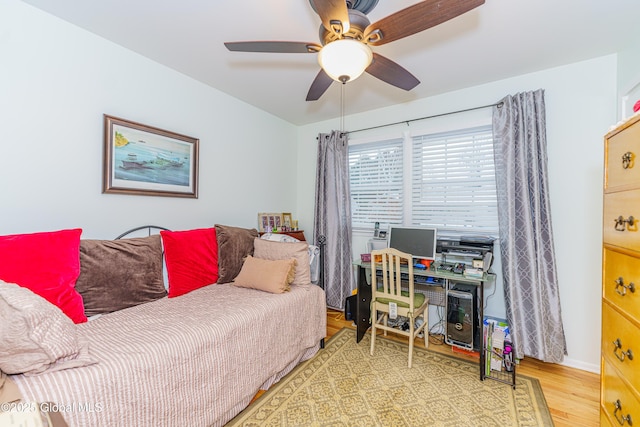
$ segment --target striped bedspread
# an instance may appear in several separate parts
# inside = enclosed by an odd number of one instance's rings
[[[208,286],[176,298],[166,298],[106,315],[80,326],[80,335],[90,341],[90,352],[100,363],[91,366],[28,377],[21,375],[12,376],[27,401],[53,402],[71,426],[222,426],[246,407],[259,388],[266,388],[277,381],[300,362],[313,356],[326,332],[326,309],[324,291],[315,285],[293,286],[289,293],[274,294],[222,284]]]

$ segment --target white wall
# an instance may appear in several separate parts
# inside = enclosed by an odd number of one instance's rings
[[[264,167],[263,162],[274,165],[294,164],[296,159],[296,127],[275,117],[17,0],[2,0],[0,7],[0,234],[42,231],[82,226],[85,238],[111,238],[132,227],[151,223],[177,229],[211,226],[216,223],[256,227],[258,211],[295,211],[296,194],[291,188],[297,177],[294,167]],[[200,139],[199,199],[102,194],[103,114],[116,116]]]
[[[552,216],[563,319],[568,349],[565,364],[595,372],[599,371],[600,333],[601,255],[603,148],[603,136],[616,121],[617,91],[617,59],[615,54],[587,61],[516,77],[362,114],[346,116],[345,121],[347,131],[494,103],[509,94],[543,88],[546,97],[550,193]],[[298,178],[298,210],[301,218],[313,218],[313,195],[310,191],[315,179],[316,134],[339,128],[339,119],[303,126],[299,129]],[[494,314],[490,302],[487,314]],[[354,257],[362,251],[356,247]],[[307,222],[304,227],[310,227],[313,223]]]
[[[339,119],[298,128],[202,84],[16,0],[2,0],[0,8],[0,235],[82,226],[86,238],[110,238],[131,227],[149,222],[180,230],[220,223],[254,227],[258,211],[292,211],[310,238],[313,223],[316,135],[339,127]],[[617,119],[617,66],[621,69],[620,80],[634,81],[640,70],[632,48],[617,62],[616,56],[608,56],[462,90],[346,118],[346,129],[355,129],[492,103],[508,94],[541,88],[546,90],[551,200],[564,323],[569,353],[566,364],[596,371],[599,365],[602,180],[602,136]],[[189,199],[101,194],[102,178],[103,113],[200,138],[200,198]],[[275,166],[297,164],[297,168]]]
[[[629,46],[618,54],[618,94],[621,99],[628,95],[628,102],[619,104],[619,118],[627,118],[633,114],[632,108],[634,103],[640,100],[640,55],[637,54],[640,52],[640,40],[634,39]]]

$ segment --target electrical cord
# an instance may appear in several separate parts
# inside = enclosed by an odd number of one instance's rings
[[[443,315],[444,307],[440,306],[437,306],[438,322],[431,326],[429,330],[429,344],[442,345],[445,343],[444,336],[444,319]],[[433,331],[437,329],[437,333]]]
[[[485,308],[488,304],[488,300],[495,295],[497,287],[494,280],[493,292],[485,298],[484,305]]]

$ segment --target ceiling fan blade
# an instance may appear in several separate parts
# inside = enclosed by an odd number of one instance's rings
[[[322,96],[332,83],[333,79],[327,75],[323,69],[320,70],[313,82],[307,94],[306,101],[316,101]]]
[[[283,41],[245,41],[243,42],[226,42],[224,43],[228,50],[232,51],[249,52],[285,53],[317,53],[321,48],[320,44],[313,43],[297,42]]]
[[[399,88],[409,91],[418,85],[421,82],[407,70],[395,62],[383,56],[373,52],[373,59],[371,64],[367,67],[366,72],[383,81]]]
[[[350,27],[350,23],[347,5],[345,0],[310,0],[312,6],[321,18],[323,25],[328,31],[339,34],[343,34],[348,32]]]
[[[483,4],[486,0],[424,0],[390,15],[368,26],[365,31],[364,40],[371,45],[378,46],[409,36],[440,24],[465,13]]]

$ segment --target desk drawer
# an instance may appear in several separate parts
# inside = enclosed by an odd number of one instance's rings
[[[602,307],[602,340],[601,347],[604,358],[617,368],[627,380],[637,388],[640,388],[640,328],[632,323],[604,301]],[[627,352],[633,353],[631,358]],[[620,346],[615,346],[617,342]]]
[[[640,420],[640,402],[636,393],[630,389],[622,380],[614,368],[606,360],[603,364],[602,389],[602,396],[601,411],[605,413],[611,423],[615,425],[631,425],[632,422]],[[630,416],[631,424],[626,418]]]
[[[637,188],[640,183],[640,123],[635,121],[623,130],[614,134],[607,139],[606,148],[605,173],[605,190],[611,190]]]
[[[640,234],[638,231],[640,223],[640,189],[628,191],[604,194],[603,235],[604,242],[617,246],[640,251]],[[624,223],[617,223],[618,218],[624,220]]]
[[[640,324],[640,259],[630,256],[605,248],[603,256],[604,271],[603,282],[603,297]]]

